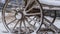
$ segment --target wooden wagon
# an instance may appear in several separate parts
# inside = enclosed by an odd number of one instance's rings
[[[14,32],[18,31],[18,33],[23,33],[27,34],[31,33],[29,34],[34,33],[40,32],[41,28],[41,27],[44,23],[46,29],[47,28],[48,28],[54,31],[54,32],[58,32],[59,29],[55,26],[53,24],[56,18],[56,10],[60,10],[60,3],[59,5],[60,1],[50,0],[17,0],[9,1],[11,0],[6,0],[4,6],[2,10],[2,17],[3,23],[5,27],[8,32]],[[46,16],[50,13],[46,13],[45,9],[46,10],[52,10],[47,12],[51,12],[51,14],[53,10],[54,15],[53,13],[53,18],[49,19],[48,20],[48,16],[46,19]],[[9,7],[10,6],[12,7]]]

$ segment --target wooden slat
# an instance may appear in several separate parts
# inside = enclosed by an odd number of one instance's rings
[[[42,6],[44,10],[60,10],[60,7],[48,6]],[[34,8],[38,8],[39,10],[39,6],[35,6]]]
[[[27,15],[39,15],[41,13],[31,13],[29,14],[24,14]]]

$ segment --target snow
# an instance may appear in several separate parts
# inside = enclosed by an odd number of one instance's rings
[[[0,34],[12,34],[10,33],[4,33],[2,32],[7,30],[5,28],[3,25],[1,17],[2,17],[0,12]],[[56,18],[54,25],[58,28],[60,28],[60,19],[58,18]],[[32,34],[36,34],[36,32],[32,32],[34,33],[30,33]],[[49,18],[48,16],[47,18],[51,20],[50,16]],[[8,15],[7,13],[6,15]]]
[[[60,6],[60,1],[56,0],[51,0],[53,1],[49,0],[39,0],[40,3],[48,5],[59,6]]]

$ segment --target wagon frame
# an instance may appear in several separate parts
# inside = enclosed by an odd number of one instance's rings
[[[54,32],[57,32],[57,30],[56,29],[60,30],[57,27],[52,24],[53,24],[56,18],[56,10],[55,9],[46,9],[46,8],[44,8],[45,7],[45,5],[44,6],[42,6],[43,4],[40,3],[38,0],[28,0],[28,1],[27,0],[25,1],[25,0],[22,0],[22,2],[21,5],[20,5],[18,0],[16,0],[16,4],[18,6],[18,9],[17,8],[14,8],[14,9],[10,8],[10,12],[7,12],[9,8],[8,8],[8,5],[9,5],[9,0],[6,0],[5,4],[4,5],[2,10],[2,20],[3,20],[3,24],[4,24],[4,26],[8,32],[15,32],[15,30],[18,31],[18,34],[20,33],[21,34],[22,33],[28,34],[28,33],[34,33],[35,32],[37,33],[37,32],[40,32],[41,29],[41,27],[44,24],[46,28],[49,28],[53,30]],[[46,13],[45,14],[43,10],[54,10],[54,17],[52,18],[52,21],[51,21],[45,17],[46,15],[45,15]],[[11,16],[10,15],[6,16],[6,13],[9,13],[9,14],[11,13]],[[17,21],[16,24],[15,23],[14,21]],[[10,5],[13,5],[13,4],[10,4]],[[13,27],[11,25],[14,25]],[[16,25],[18,24],[19,26]],[[12,22],[13,24],[11,24]],[[52,26],[53,28],[51,28]],[[9,24],[8,21],[9,21]],[[31,24],[34,23],[34,24]],[[9,17],[11,17],[9,18]],[[9,19],[7,20],[7,19]],[[12,19],[10,20],[10,19]],[[29,20],[31,20],[29,21]],[[12,21],[10,22],[10,21]],[[18,23],[18,22],[20,22]],[[23,24],[21,25],[21,24]],[[36,25],[36,24],[38,24]],[[23,26],[23,25],[25,25]],[[38,25],[38,27],[37,26]],[[13,18],[12,18],[13,17]],[[33,17],[33,18],[32,17]],[[13,20],[14,19],[14,20]],[[14,22],[14,23],[13,22]],[[28,23],[28,24],[27,24]],[[11,24],[11,25],[10,25]],[[14,25],[15,24],[15,25]],[[11,26],[11,27],[10,26]],[[17,27],[16,26],[17,26]],[[12,28],[11,27],[12,27]],[[16,30],[17,29],[17,30]]]

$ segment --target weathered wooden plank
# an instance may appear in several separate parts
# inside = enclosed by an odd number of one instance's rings
[[[42,6],[44,10],[60,10],[60,7],[56,7],[46,6]],[[39,6],[35,6],[35,8],[39,8]]]

